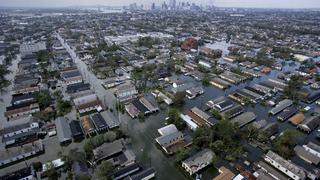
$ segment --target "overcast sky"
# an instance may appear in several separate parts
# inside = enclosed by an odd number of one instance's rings
[[[0,0],[0,6],[26,7],[57,7],[79,5],[105,5],[110,6],[127,5],[130,3],[137,2],[143,4],[150,4],[154,2],[159,5],[165,0]],[[205,4],[213,4],[220,7],[247,7],[270,8],[320,8],[320,0],[189,0],[189,2],[193,2]],[[167,2],[170,0],[166,0]]]

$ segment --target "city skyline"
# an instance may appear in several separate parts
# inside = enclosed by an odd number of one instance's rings
[[[119,1],[115,0],[77,0],[79,1],[73,0],[58,0],[54,1],[38,0],[28,0],[28,2],[21,0],[10,0],[12,1],[4,0],[0,0],[1,5],[0,7],[56,7],[79,6],[92,6],[96,5],[115,6],[126,6],[130,4],[135,2],[139,4],[150,5],[154,2],[157,6],[161,5],[164,1],[162,0],[143,0],[139,1],[133,0],[123,0]],[[320,1],[316,0],[307,0],[303,1],[297,0],[270,0],[266,1],[260,0],[204,0],[196,1],[190,0],[192,1],[183,1],[193,3],[204,5],[214,5],[220,7],[232,7],[255,8],[320,8]],[[166,0],[165,2],[169,3],[169,0]],[[177,5],[180,1],[177,1]]]

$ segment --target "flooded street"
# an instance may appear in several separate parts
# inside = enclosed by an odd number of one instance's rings
[[[166,110],[164,110],[150,116],[147,116],[144,120],[132,119],[126,114],[119,114],[119,120],[121,123],[121,129],[129,135],[132,139],[132,143],[131,147],[137,156],[138,161],[142,162],[146,166],[155,168],[157,172],[157,179],[188,179],[176,166],[174,160],[174,156],[166,156],[156,145],[155,138],[159,136],[157,130],[165,125]],[[227,96],[236,90],[265,81],[269,78],[276,78],[281,73],[288,71],[293,71],[299,66],[290,66],[287,61],[281,72],[274,70],[267,74],[262,75],[261,77],[246,81],[237,85],[232,85],[229,89],[223,90],[210,86],[208,87],[204,87],[206,93],[192,100],[185,99],[185,104],[182,109],[183,112],[187,111],[195,106],[204,109],[207,101],[223,96]],[[64,42],[62,38],[57,36],[68,51],[81,72],[86,81],[90,83],[92,87],[105,106],[112,108],[114,107],[117,100],[114,94],[114,89],[109,89],[107,90],[102,87],[103,81],[99,79],[91,72],[86,64],[78,58],[73,50]],[[267,112],[272,108],[257,104],[254,106],[249,106],[245,107],[246,111],[253,111],[257,116],[257,120],[265,119],[269,122],[277,122],[276,116],[270,117]],[[261,149],[246,144],[246,148],[248,152],[248,159],[251,161],[257,161],[261,159],[261,155],[264,153]],[[207,46],[222,49],[224,54],[228,54],[228,48],[230,44],[223,42],[218,42],[217,44],[205,45]],[[191,82],[198,86],[202,84],[200,81],[196,81],[192,78],[188,76],[180,75],[179,79],[187,82]],[[287,122],[279,123],[280,131],[281,131],[287,128],[295,128]],[[212,174],[205,177],[211,179],[215,169],[209,168],[203,171],[203,174]],[[298,163],[302,160],[296,159],[297,163]],[[311,139],[313,139],[315,135],[311,135]],[[222,58],[218,61],[223,61]]]
[[[12,98],[12,92],[11,92],[14,86],[14,79],[17,73],[18,65],[21,59],[21,56],[19,55],[18,54],[17,58],[12,60],[12,64],[8,67],[8,71],[9,69],[11,73],[5,76],[11,83],[9,86],[2,91],[0,93],[0,129],[4,127],[6,127],[20,122],[11,122],[9,123],[4,116],[4,112],[6,111],[6,107],[9,106],[10,106]]]
[[[165,125],[165,116],[166,112],[162,111],[155,115],[149,116],[142,122],[137,119],[132,119],[126,114],[120,114],[121,129],[128,133],[128,134],[132,139],[132,143],[131,147],[137,157],[137,160],[141,162],[145,165],[149,167],[154,167],[157,172],[157,179],[187,179],[175,166],[174,162],[174,158],[168,157],[159,149],[156,147],[156,143],[155,138],[159,136],[157,130]],[[104,82],[99,79],[90,71],[88,69],[87,65],[77,57],[75,53],[67,44],[63,42],[62,38],[58,36],[58,37],[73,59],[77,65],[83,76],[91,85],[98,96],[104,104],[109,107],[113,107],[117,100],[113,93],[114,89],[110,89],[106,90],[100,85]]]

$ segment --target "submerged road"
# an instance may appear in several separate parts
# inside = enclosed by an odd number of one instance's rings
[[[137,157],[137,161],[142,163],[148,167],[154,167],[157,172],[156,179],[170,180],[172,179],[176,180],[180,180],[187,179],[175,166],[173,157],[167,157],[161,150],[156,147],[156,143],[155,139],[158,135],[157,130],[165,125],[165,112],[163,111],[157,114],[147,117],[144,122],[141,122],[137,119],[132,120],[128,115],[124,114],[119,114],[119,119],[121,123],[121,128],[123,131],[128,133],[132,140],[132,144],[131,147]],[[67,50],[74,61],[77,65],[83,76],[91,85],[100,99],[101,99],[106,106],[113,108],[117,100],[113,93],[114,93],[114,89],[104,89],[101,84],[103,84],[103,80],[99,79],[92,73],[84,62],[79,59],[74,51],[64,40],[58,33],[57,35],[58,39],[60,40],[62,44]]]

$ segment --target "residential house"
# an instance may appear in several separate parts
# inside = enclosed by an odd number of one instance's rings
[[[140,172],[129,177],[129,180],[148,180],[153,179],[156,175],[156,171],[152,168],[148,168],[144,170],[143,170]]]
[[[174,151],[172,147],[179,143],[183,143],[184,139],[184,136],[182,132],[178,131],[176,127],[173,125],[171,124],[162,128],[158,129],[158,132],[162,135],[154,140],[156,140],[156,141],[163,149],[167,154],[171,154],[175,152]]]
[[[72,120],[69,124],[72,136],[72,137],[75,141],[78,140],[82,139],[84,138],[84,134],[79,121],[76,120]]]
[[[94,123],[94,124],[96,128],[96,130],[100,132],[105,131],[109,128],[108,127],[107,123],[100,113],[95,113],[97,114],[91,115],[92,122]]]
[[[256,119],[257,115],[256,117],[255,113],[251,112],[246,112],[240,115],[235,117],[236,118],[231,119],[231,122],[234,123],[238,124],[239,127],[242,127],[246,125],[247,124],[248,124]]]
[[[192,87],[191,89],[186,90],[186,97],[189,99],[194,99],[195,97],[204,93],[204,89],[200,86],[196,87]]]
[[[306,132],[309,133],[319,126],[320,122],[320,116],[318,115],[314,116],[312,116],[308,118],[298,125],[298,128],[301,129],[301,130]]]
[[[76,84],[79,83],[83,82],[83,80],[82,76],[80,72],[77,68],[71,68],[69,69],[68,69],[61,71],[61,75],[60,75],[66,85]]]
[[[306,179],[306,174],[304,170],[305,169],[303,169],[295,164],[294,164],[291,162],[286,160],[282,157],[272,151],[268,151],[268,153],[264,156],[264,160],[278,170],[285,174],[291,178],[295,180],[302,180]]]
[[[115,166],[126,166],[135,163],[136,158],[132,151],[126,149],[124,139],[119,139],[109,143],[105,143],[98,147],[93,150],[93,153],[94,159],[96,163],[103,161],[101,160],[106,160],[110,162]]]
[[[102,107],[102,103],[98,98],[96,94],[89,94],[87,95],[86,95],[73,99],[73,101],[79,112],[79,113],[83,113],[93,111],[95,110],[99,112],[103,109]]]
[[[6,109],[6,113],[5,111],[4,116],[10,120],[11,119],[15,119],[22,116],[26,116],[36,112],[40,111],[40,109],[39,104],[34,101],[33,102],[29,102],[15,105],[7,107]]]
[[[114,180],[119,180],[129,176],[135,173],[136,173],[141,170],[142,167],[141,166],[139,163],[135,163],[131,164],[122,168],[119,168],[121,169],[115,171],[112,176]]]
[[[26,158],[34,156],[39,154],[43,152],[44,151],[44,147],[42,141],[40,140],[36,141],[35,142],[26,144],[19,147],[14,147],[7,149],[1,149],[0,152],[0,167],[13,163],[19,161],[26,159]]]
[[[281,101],[275,106],[277,107],[275,107],[269,111],[270,114],[275,115],[279,113],[285,109],[286,108],[292,105],[293,103],[291,100],[287,99]]]
[[[234,176],[235,178],[235,174],[230,170],[223,166],[218,169],[218,170],[220,174],[216,177],[212,179],[214,180],[231,180]]]
[[[215,155],[214,154],[211,150],[207,149],[205,149],[199,152],[187,159],[182,162],[182,167],[191,175],[192,175],[211,164],[212,160],[212,159]]]
[[[56,128],[59,142],[62,146],[63,145],[70,143],[72,140],[72,136],[70,128],[66,118],[62,117],[58,117],[55,121]]]
[[[14,170],[14,172],[7,173],[6,175],[2,176],[0,176],[0,179],[3,180],[33,180],[34,178],[32,170],[32,167],[26,167],[18,170]]]
[[[308,151],[308,148],[304,148],[303,146],[302,146],[299,145],[295,146],[294,150],[297,156],[298,156],[305,161],[311,164],[318,165],[320,161],[320,157],[319,157],[316,155]]]
[[[85,135],[86,136],[91,136],[96,133],[96,130],[94,125],[90,117],[89,116],[85,116],[81,118],[80,123],[82,128]]]
[[[135,87],[131,84],[125,84],[118,86],[116,89],[116,95],[120,102],[123,102],[128,101],[136,97],[138,93],[138,92]]]

